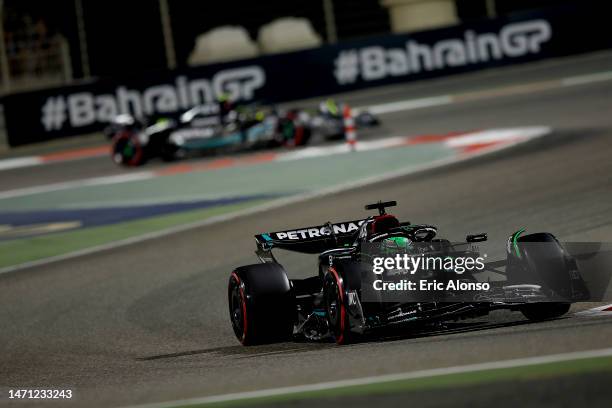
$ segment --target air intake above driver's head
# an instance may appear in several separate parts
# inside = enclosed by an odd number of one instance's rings
[[[370,226],[371,233],[382,233],[394,228],[400,227],[400,223],[396,217],[392,215],[388,214],[383,215],[375,216],[374,220]]]

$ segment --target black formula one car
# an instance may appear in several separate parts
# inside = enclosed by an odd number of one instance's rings
[[[365,335],[377,334],[389,329],[407,330],[417,327],[436,327],[448,321],[483,316],[496,309],[520,310],[529,320],[541,320],[559,317],[568,312],[571,303],[587,299],[589,294],[576,262],[552,234],[542,232],[523,236],[524,228],[516,232],[507,239],[506,260],[484,263],[484,270],[505,276],[503,280],[481,282],[470,272],[461,273],[436,266],[420,269],[409,277],[437,285],[443,290],[428,290],[409,295],[373,290],[377,286],[392,282],[398,283],[396,271],[390,269],[374,275],[372,266],[377,254],[387,253],[389,243],[405,242],[409,244],[412,256],[422,257],[426,256],[448,260],[466,256],[478,259],[478,243],[488,240],[486,234],[467,235],[465,242],[455,243],[436,238],[437,230],[434,226],[400,221],[384,209],[396,205],[394,201],[367,205],[366,210],[378,209],[379,214],[364,219],[261,234],[255,236],[260,264],[238,267],[230,274],[228,292],[230,320],[235,334],[243,345],[302,339],[316,341],[334,338],[338,344],[350,343]],[[318,271],[314,276],[304,279],[290,279],[284,267],[278,263],[272,253],[274,248],[318,255]],[[456,281],[467,288],[447,288],[446,283]],[[487,288],[474,291],[471,287]]]

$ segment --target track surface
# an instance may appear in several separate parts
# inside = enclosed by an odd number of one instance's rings
[[[115,405],[166,400],[472,363],[609,347],[612,339],[612,319],[571,317],[537,324],[526,323],[520,314],[494,313],[486,320],[454,325],[441,332],[340,347],[330,344],[286,344],[245,348],[237,345],[227,317],[226,286],[232,267],[255,262],[253,233],[365,216],[361,205],[380,199],[396,199],[400,204],[395,213],[400,218],[437,224],[445,237],[459,240],[468,232],[489,231],[490,241],[502,244],[509,233],[524,225],[531,231],[551,230],[562,240],[612,240],[612,84],[605,83],[517,95],[386,116],[385,123],[392,131],[403,128],[407,134],[494,126],[553,125],[558,131],[553,136],[495,157],[398,179],[171,236],[0,277],[0,394],[7,387],[74,388],[76,405]],[[293,277],[311,273],[316,261],[310,257],[289,256],[286,263]],[[92,173],[101,171],[94,160],[58,165],[57,171],[70,173],[92,165]],[[37,169],[21,181],[46,180]],[[513,80],[519,82],[524,74],[518,69]],[[592,71],[603,68],[600,59]],[[0,404],[8,402],[2,394]],[[610,69],[610,59],[603,66]]]

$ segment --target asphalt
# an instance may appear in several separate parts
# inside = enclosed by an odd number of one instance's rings
[[[416,175],[404,177],[153,240],[0,276],[0,405],[8,402],[4,395],[8,387],[72,388],[75,395],[74,406],[111,406],[167,400],[449,366],[609,347],[612,339],[612,319],[569,316],[544,323],[527,323],[519,313],[494,312],[488,319],[453,325],[434,333],[409,333],[404,337],[340,347],[326,343],[290,343],[245,348],[237,344],[229,324],[225,288],[230,271],[237,266],[256,262],[252,235],[258,232],[364,217],[363,203],[394,198],[401,205],[393,212],[402,219],[437,224],[442,236],[460,240],[466,233],[488,231],[491,242],[503,245],[508,234],[525,225],[532,232],[544,230],[553,232],[562,240],[609,240],[612,235],[612,83],[603,83],[509,95],[384,116],[384,132],[433,133],[452,130],[510,126],[551,125],[556,133],[531,144],[487,158]],[[550,397],[562,402],[566,394],[586,403],[593,391],[609,385],[609,376],[592,376],[586,386],[573,389],[571,380]],[[280,256],[293,277],[314,273],[315,260],[305,256]],[[108,171],[95,160],[56,165],[58,174],[72,174],[89,165],[95,174]],[[42,168],[26,172],[20,182],[49,182]],[[512,71],[503,70],[503,80],[516,83],[529,78],[523,66],[512,77]],[[574,72],[563,64],[546,68],[551,76]],[[2,172],[2,190],[11,186],[12,173]],[[441,399],[440,406],[445,401],[471,407],[471,400]],[[371,402],[394,406],[403,400],[391,399]],[[486,72],[481,80],[494,82]],[[593,70],[602,68],[599,59]],[[490,399],[495,395],[481,390]],[[577,304],[573,310],[589,306]]]

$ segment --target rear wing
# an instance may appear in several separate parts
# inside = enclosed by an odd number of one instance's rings
[[[359,232],[361,225],[368,219],[363,219],[332,224],[331,222],[323,225],[302,228],[291,230],[272,232],[259,234],[255,236],[256,241],[258,248],[258,256],[261,251],[268,253],[271,249],[276,248],[284,249],[304,253],[319,253],[329,249],[352,244],[355,240]]]

